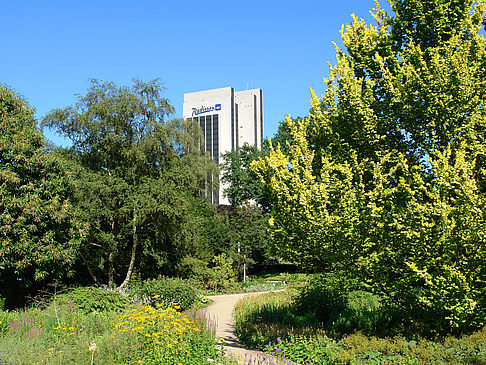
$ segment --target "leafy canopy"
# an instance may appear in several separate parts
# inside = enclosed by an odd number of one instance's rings
[[[193,206],[199,198],[198,193],[206,176],[217,168],[208,156],[203,154],[198,147],[203,134],[193,122],[176,120],[165,122],[165,118],[174,111],[167,99],[160,97],[163,87],[157,79],[146,83],[134,79],[132,87],[119,87],[114,84],[93,80],[85,96],[80,96],[76,105],[52,111],[44,118],[43,125],[53,129],[71,139],[73,146],[63,152],[76,173],[77,205],[90,225],[89,237],[82,249],[82,259],[93,281],[106,280],[110,285],[116,280],[124,277],[121,286],[126,285],[136,266],[148,275],[157,275],[161,269],[170,270],[192,245],[197,245],[194,230],[198,225],[198,218],[193,215]]]
[[[14,302],[49,280],[60,279],[69,274],[76,257],[77,251],[84,233],[83,226],[73,214],[73,210],[69,200],[72,196],[72,186],[70,177],[55,156],[47,151],[44,139],[36,124],[33,111],[24,101],[5,86],[0,86],[0,284],[0,295],[4,295],[9,299],[7,305],[22,304]]]
[[[313,91],[309,117],[299,121],[288,120],[290,154],[284,154],[279,145],[272,145],[269,156],[251,165],[269,192],[273,208],[270,223],[273,242],[281,256],[311,270],[343,269],[350,277],[359,279],[365,288],[383,296],[388,302],[398,306],[410,315],[409,322],[425,324],[428,331],[456,331],[482,327],[486,322],[486,269],[485,180],[484,175],[486,117],[484,107],[486,100],[485,76],[486,44],[481,28],[486,15],[484,2],[445,0],[397,0],[390,3],[394,14],[389,15],[378,4],[372,12],[376,25],[370,25],[353,15],[351,23],[343,27],[341,34],[345,50],[337,49],[336,64],[325,81],[327,89],[320,99]]]

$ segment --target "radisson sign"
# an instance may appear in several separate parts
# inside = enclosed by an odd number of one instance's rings
[[[192,108],[192,116],[197,115],[204,113],[213,111],[217,111],[221,110],[221,104],[215,104],[214,106],[206,107],[207,106],[202,106],[199,108]]]

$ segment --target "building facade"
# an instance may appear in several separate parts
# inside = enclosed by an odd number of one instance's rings
[[[204,147],[218,165],[221,161],[221,155],[246,143],[260,147],[263,139],[263,97],[261,88],[241,91],[236,91],[231,87],[221,88],[184,94],[183,119],[191,119],[197,122],[202,129],[204,136]],[[220,184],[219,190],[213,188],[214,180],[219,178],[215,176],[208,181],[208,199],[215,204],[229,204],[229,202],[223,195],[224,186]]]

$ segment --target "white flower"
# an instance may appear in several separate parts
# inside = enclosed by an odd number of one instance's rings
[[[90,342],[89,352],[90,351],[92,351],[93,352],[97,350],[97,346],[95,342]]]

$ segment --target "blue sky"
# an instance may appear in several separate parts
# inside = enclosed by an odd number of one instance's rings
[[[350,22],[352,13],[371,22],[369,11],[374,5],[373,0],[321,1],[275,1],[271,0],[221,1],[187,1],[59,0],[29,1],[2,1],[0,16],[0,33],[3,37],[0,52],[0,83],[6,84],[29,101],[39,120],[50,110],[71,105],[76,101],[76,94],[85,94],[91,78],[114,82],[119,85],[129,85],[133,77],[146,81],[160,77],[166,88],[165,95],[176,108],[175,117],[182,117],[183,93],[230,86],[240,90],[259,87],[263,90],[265,135],[271,137],[276,131],[279,122],[286,115],[305,116],[309,109],[310,87],[321,93],[325,90],[322,80],[328,73],[328,62],[335,63],[335,51],[332,40],[340,44],[339,32],[342,24]],[[58,144],[63,141],[47,131],[46,137]]]

